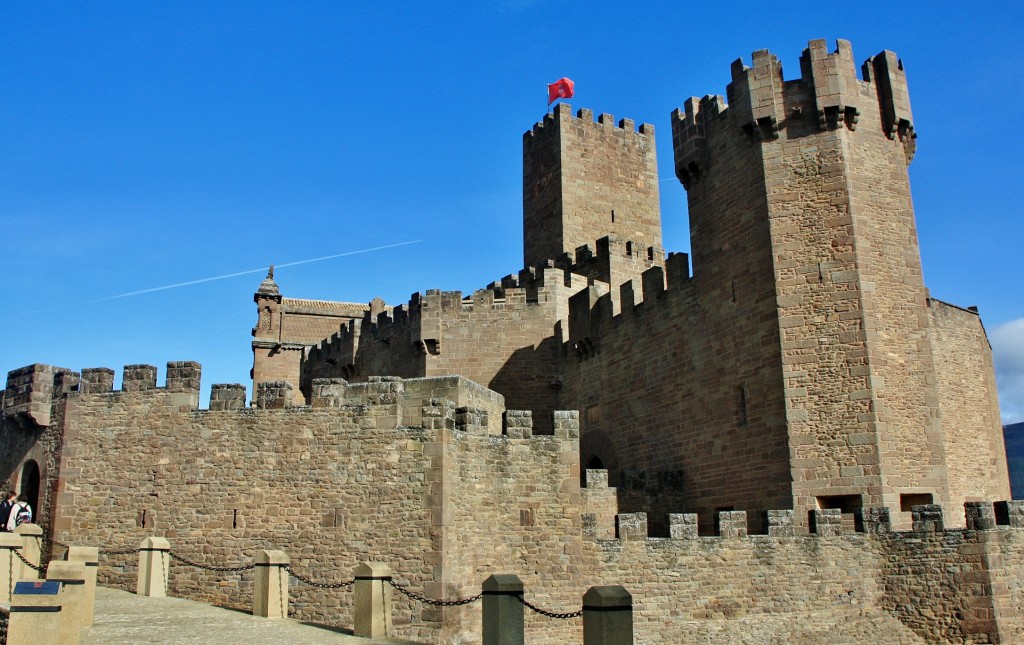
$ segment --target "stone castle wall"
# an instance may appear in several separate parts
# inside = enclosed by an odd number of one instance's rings
[[[398,583],[433,598],[458,598],[476,594],[482,580],[492,573],[514,573],[524,580],[527,600],[554,611],[574,611],[589,585],[623,584],[634,597],[636,643],[675,642],[683,633],[691,642],[966,642],[970,638],[1007,642],[1020,633],[1024,529],[994,526],[990,503],[986,530],[941,531],[941,518],[910,533],[868,533],[807,535],[794,528],[791,514],[779,513],[770,521],[772,535],[747,535],[752,519],[741,513],[725,513],[715,537],[697,537],[695,516],[673,516],[668,538],[648,538],[646,515],[613,514],[615,495],[601,471],[588,473],[589,488],[581,488],[577,414],[556,412],[551,436],[532,436],[531,414],[504,410],[500,396],[463,379],[382,379],[363,384],[317,381],[311,407],[194,410],[198,372],[187,363],[191,376],[178,387],[155,387],[150,366],[131,366],[145,376],[118,392],[92,378],[83,390],[58,396],[53,406],[67,409],[52,537],[59,542],[95,544],[109,550],[134,547],[146,536],[166,536],[176,553],[215,566],[246,564],[259,549],[283,548],[297,573],[319,581],[348,581],[356,564],[370,559],[389,563]],[[479,637],[479,606],[432,608],[395,593],[395,626],[398,636],[445,643],[468,643]],[[242,608],[251,603],[251,575],[204,572],[175,562],[171,566],[171,593]],[[292,591],[297,618],[341,626],[351,625],[351,594],[294,584]],[[527,612],[528,639],[540,644],[581,643],[580,620],[555,621]],[[100,570],[104,583],[132,588],[136,557],[109,555]],[[6,415],[0,434],[24,431]]]
[[[991,350],[984,328],[976,311],[967,310],[930,298],[928,305],[930,336],[935,357],[937,386],[942,423],[945,434],[945,452],[950,491],[953,498],[968,501],[1010,498],[1006,454],[1001,424]],[[958,523],[958,514],[953,512],[954,522]]]
[[[561,369],[561,333],[569,294],[583,287],[584,281],[573,275],[566,286],[566,274],[560,269],[546,268],[513,276],[464,298],[461,292],[430,291],[414,295],[408,305],[346,327],[311,350],[302,365],[303,392],[317,378],[343,377],[351,381],[362,381],[373,375],[391,375],[403,377],[429,377],[457,374],[503,393],[509,408],[528,408],[538,411],[537,431],[551,433],[550,414],[557,408]]]

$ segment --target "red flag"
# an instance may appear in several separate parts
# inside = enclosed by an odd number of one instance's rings
[[[571,98],[574,93],[574,82],[567,77],[563,77],[554,83],[548,85],[549,105],[559,99],[564,99]]]

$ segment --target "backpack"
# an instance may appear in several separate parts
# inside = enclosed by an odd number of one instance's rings
[[[15,519],[15,526],[19,526],[27,523],[31,523],[33,518],[31,510],[27,504],[20,504],[15,507],[16,511],[12,509],[12,512],[16,512]]]

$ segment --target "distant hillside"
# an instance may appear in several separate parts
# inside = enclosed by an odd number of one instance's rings
[[[1013,499],[1024,499],[1024,422],[1003,426],[1012,495]]]

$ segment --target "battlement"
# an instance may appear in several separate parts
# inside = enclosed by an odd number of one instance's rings
[[[614,535],[614,540],[621,542],[650,541],[684,541],[688,540],[792,538],[800,536],[811,538],[837,538],[859,534],[880,536],[898,534],[908,537],[949,533],[961,534],[965,531],[1024,530],[1024,500],[994,502],[965,502],[967,529],[946,529],[941,506],[931,504],[912,507],[912,528],[908,531],[895,531],[890,518],[895,514],[886,506],[855,509],[852,527],[846,523],[841,509],[820,509],[812,511],[808,533],[798,533],[792,509],[764,511],[762,526],[766,527],[766,534],[749,533],[748,513],[744,511],[720,511],[714,515],[714,535],[701,535],[698,531],[698,513],[671,513],[667,515],[668,537],[649,536],[647,513],[620,513],[602,518],[609,526],[597,526],[602,520],[593,513],[583,514],[584,536]],[[607,485],[607,471],[587,470],[586,489],[590,491],[615,490]]]
[[[665,256],[664,249],[659,245],[646,245],[642,242],[623,239],[616,235],[608,235],[597,240],[595,244],[588,244],[577,247],[574,254],[566,253],[554,260],[554,265],[569,274],[581,275],[592,281],[596,280],[612,284],[618,284],[639,275],[649,267],[663,265]]]
[[[811,40],[800,59],[801,77],[786,82],[779,59],[767,50],[754,51],[749,68],[738,58],[731,66],[732,81],[727,86],[728,106],[720,96],[687,99],[683,108],[673,111],[671,119],[677,176],[686,187],[698,179],[706,167],[709,150],[707,140],[717,129],[727,127],[745,133],[752,142],[767,143],[778,139],[787,128],[813,117],[819,131],[839,129],[856,130],[859,125],[876,128],[889,139],[898,140],[905,150],[907,164],[913,158],[916,138],[903,65],[894,52],[884,51],[868,59],[862,66],[863,79],[858,79],[851,44],[839,39],[835,51],[828,53],[826,40]],[[875,117],[874,123],[862,119],[869,114]]]
[[[605,325],[629,324],[641,310],[647,316],[652,307],[660,311],[664,302],[664,316],[669,317],[678,313],[672,307],[676,304],[665,299],[666,294],[675,299],[692,297],[688,255],[684,253],[671,253],[666,260],[665,266],[651,266],[643,272],[638,280],[629,280],[621,283],[614,290],[606,283],[596,282],[570,296],[568,319],[568,344],[581,360],[598,352]]]
[[[42,364],[34,364],[8,372],[7,384],[2,397],[2,410],[3,416],[12,420],[19,426],[27,429],[49,426],[52,406],[54,399],[67,392],[77,389],[80,375],[65,368]]]
[[[593,109],[581,108],[573,116],[571,104],[560,103],[555,106],[553,112],[547,113],[542,121],[537,122],[532,129],[524,133],[524,146],[562,123],[577,122],[584,125],[607,130],[617,129],[629,134],[644,135],[654,135],[654,125],[647,123],[641,123],[637,129],[633,119],[623,118],[616,123],[612,114],[600,113],[595,122]]]

